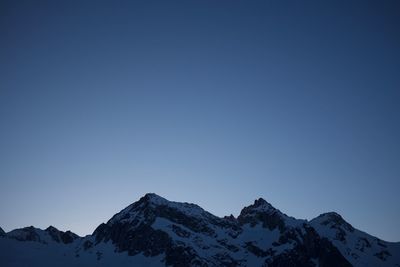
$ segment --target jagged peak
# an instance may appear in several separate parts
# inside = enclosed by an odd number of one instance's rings
[[[46,232],[50,232],[50,231],[54,232],[58,231],[56,232],[60,232],[57,228],[51,225],[45,229]]]
[[[271,204],[264,199],[263,198],[259,198],[255,200],[253,204],[250,205],[243,208],[240,214],[241,214],[242,217],[245,214],[259,212],[265,213],[279,212],[279,210],[275,209]]]
[[[79,235],[69,230],[65,231],[64,233],[71,235],[75,235],[73,236],[81,237]]]
[[[232,214],[228,215],[230,216],[224,216],[223,218],[230,221],[235,221],[238,219]]]
[[[259,198],[255,200],[253,206],[259,208],[274,209],[275,211],[275,208],[268,202],[264,199],[263,198]]]
[[[240,214],[237,219],[242,224],[250,223],[252,225],[262,222],[264,226],[267,226],[271,230],[278,226],[280,230],[284,230],[285,226],[290,227],[296,227],[306,222],[305,220],[297,219],[289,216],[283,213],[279,210],[274,207],[268,202],[262,198],[257,198],[253,204],[243,208]]]
[[[199,206],[195,204],[184,202],[177,202],[168,200],[154,193],[147,193],[137,201],[133,203],[112,217],[109,221],[109,223],[113,223],[123,221],[133,221],[131,220],[141,221],[144,214],[154,214],[151,216],[158,216],[160,209],[167,208],[172,209],[191,217],[201,217],[208,216],[212,215],[203,209]]]
[[[170,201],[154,193],[148,193],[141,197],[139,201],[140,202],[148,202],[157,205],[166,205],[172,201]]]

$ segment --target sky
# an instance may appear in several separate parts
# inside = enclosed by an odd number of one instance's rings
[[[171,200],[195,203],[218,216],[237,214],[260,196],[285,213],[298,218],[311,219],[324,212],[336,211],[355,227],[388,241],[400,241],[400,104],[400,5],[398,1],[236,1],[193,0],[187,1],[17,1],[0,1],[0,226],[7,231],[30,225],[42,228],[53,225],[62,230],[69,229],[81,235],[90,234],[101,223],[149,191]]]

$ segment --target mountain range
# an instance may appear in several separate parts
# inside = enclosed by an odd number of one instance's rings
[[[274,267],[299,266],[309,267],[318,266],[322,267],[359,266],[400,266],[400,242],[387,242],[354,228],[338,214],[333,212],[325,213],[309,221],[293,218],[283,213],[261,198],[243,209],[238,217],[231,216],[217,217],[194,204],[169,201],[153,193],[149,193],[113,216],[107,223],[100,224],[92,234],[81,237],[69,231],[63,232],[51,226],[44,230],[32,226],[5,232],[0,227],[0,267],[42,266],[175,266],[267,266]]]

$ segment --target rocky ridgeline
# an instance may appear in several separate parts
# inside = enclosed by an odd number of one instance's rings
[[[33,241],[42,243],[46,244],[54,242],[58,243],[69,244],[78,239],[80,237],[70,231],[63,232],[59,230],[52,226],[49,226],[47,229],[43,230],[31,226],[23,228],[14,230],[10,232],[5,235],[6,237],[20,241]]]
[[[104,244],[113,244],[115,256],[126,254],[130,257],[141,255],[149,259],[157,259],[158,263],[169,266],[324,266],[383,266],[399,266],[400,244],[386,242],[355,229],[338,214],[334,213],[323,214],[309,222],[305,220],[299,220],[286,215],[261,198],[242,210],[237,219],[233,215],[222,218],[215,216],[195,204],[172,202],[154,194],[147,194],[138,201],[130,205],[112,217],[109,221],[98,226],[92,235],[81,238],[69,231],[63,232],[53,227],[42,230],[32,227],[28,227],[5,233],[0,228],[0,237],[22,241],[31,241],[45,244],[58,243],[73,248],[74,257],[78,258],[86,253],[93,253],[97,255],[97,260],[101,263]]]
[[[213,215],[192,204],[168,202],[156,195],[148,194],[137,202],[117,214],[106,224],[102,224],[95,230],[94,235],[97,243],[111,241],[118,247],[119,251],[128,251],[130,255],[143,254],[150,257],[165,254],[165,261],[167,265],[178,266],[246,266],[250,257],[261,259],[266,266],[312,266],[316,260],[321,266],[351,266],[335,247],[326,239],[320,238],[313,228],[304,221],[290,218],[262,199],[256,200],[253,205],[244,208],[237,219],[232,216],[227,218],[220,218]],[[266,235],[270,232],[277,229],[280,234],[271,247],[263,247],[254,242],[245,240],[241,238],[245,231],[244,226],[252,228],[259,224],[263,229],[257,230]],[[155,226],[160,218],[168,222],[165,226],[166,230]],[[206,242],[211,238],[216,242]],[[291,249],[280,249],[283,247]]]

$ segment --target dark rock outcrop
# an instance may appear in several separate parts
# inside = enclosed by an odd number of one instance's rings
[[[20,241],[32,241],[47,244],[51,242],[55,242],[59,243],[68,244],[81,237],[69,231],[64,232],[59,230],[52,226],[49,227],[45,230],[40,229],[30,226],[31,227],[26,227],[14,230],[6,234],[7,237],[13,239]]]
[[[42,239],[39,233],[40,229],[38,229],[32,226],[28,226],[30,227],[26,227],[19,229],[14,230],[8,233],[7,232],[7,237],[20,241],[34,241],[42,243],[46,243],[46,241]]]
[[[75,240],[79,238],[79,236],[70,231],[63,232],[52,226],[49,226],[45,231],[48,233],[55,242],[67,244],[71,243]]]
[[[163,199],[153,194],[147,194],[137,202],[131,205],[116,215],[106,224],[101,224],[94,232],[96,243],[111,241],[117,247],[120,252],[126,251],[131,255],[135,255],[141,253],[146,256],[156,256],[165,253],[165,260],[168,265],[177,266],[191,266],[195,264],[208,264],[204,260],[199,257],[193,249],[173,241],[169,234],[162,230],[151,227],[157,218],[163,218],[173,223],[172,229],[178,236],[187,237],[191,235],[189,231],[210,236],[215,235],[214,231],[210,226],[209,221],[222,220],[206,212],[196,205],[183,203],[177,207],[171,205]],[[184,209],[193,210],[196,214],[194,215],[188,214]],[[182,229],[180,225],[187,229]]]
[[[251,205],[242,210],[238,218],[241,225],[248,224],[253,227],[261,223],[263,227],[272,231],[279,230],[279,237],[277,241],[273,242],[273,248],[264,249],[252,243],[246,243],[247,250],[258,257],[265,257],[265,265],[270,266],[289,267],[294,266],[302,267],[315,266],[316,262],[320,267],[343,266],[352,266],[328,239],[322,238],[318,235],[314,228],[305,221],[295,219],[284,214],[275,208],[263,199],[258,199]],[[281,253],[276,253],[280,247],[287,248]]]
[[[253,205],[244,208],[237,219],[232,216],[219,218],[192,204],[170,202],[153,194],[148,194],[111,218],[106,224],[101,224],[93,233],[96,243],[111,241],[117,247],[120,252],[126,251],[131,255],[143,254],[150,257],[165,254],[165,264],[173,266],[240,266],[246,265],[246,260],[234,260],[230,254],[234,255],[239,250],[244,249],[256,257],[263,258],[268,266],[312,266],[316,261],[321,266],[351,266],[335,247],[327,239],[321,239],[311,226],[301,220],[297,221],[293,218],[287,216],[262,199],[256,200]],[[244,231],[243,226],[248,224],[251,228],[260,223],[266,231],[279,230],[280,236],[275,245],[276,247],[285,246],[289,248],[282,253],[277,253],[275,249],[259,247],[258,243],[246,242],[241,248],[236,245],[242,242],[239,235]],[[199,255],[195,248],[178,239],[191,239],[194,243],[198,242],[199,249],[203,249],[207,255],[212,248],[220,251],[207,258]],[[165,228],[158,229],[156,221],[161,218],[170,224],[170,228]],[[199,236],[208,239],[216,239],[218,245],[202,245],[203,240]],[[226,233],[229,238],[218,239],[221,232]]]
[[[259,200],[255,200],[254,204],[247,207],[243,208],[240,214],[237,219],[241,225],[249,223],[252,227],[253,226],[261,222],[264,227],[270,230],[277,228],[282,232],[285,230],[285,225],[284,216],[280,211],[276,209],[270,204],[262,198],[257,199]]]
[[[273,267],[307,267],[315,266],[316,262],[320,267],[350,267],[352,266],[343,256],[331,242],[325,238],[321,238],[311,226],[306,224],[302,226],[304,231],[297,231],[298,238],[290,239],[295,242],[294,248],[271,258],[266,261],[267,265]]]
[[[4,230],[0,227],[0,237],[4,237],[6,234]]]
[[[73,247],[73,255],[78,258],[85,253],[97,261],[102,261],[110,252],[118,254],[124,252],[131,256],[146,257],[151,260],[160,261],[168,266],[230,266],[303,267],[337,267],[359,266],[357,261],[361,262],[372,261],[374,266],[397,266],[400,244],[385,242],[360,231],[354,228],[337,213],[325,213],[310,221],[296,219],[283,213],[261,198],[242,210],[237,219],[232,215],[221,218],[213,215],[195,204],[172,202],[153,194],[147,194],[138,201],[130,205],[112,217],[109,221],[98,226],[93,234],[82,238],[69,231],[63,232],[50,225],[46,230],[29,227],[14,230],[6,234],[0,229],[0,234],[15,240],[40,242],[47,245],[55,243],[67,245],[70,252]]]

